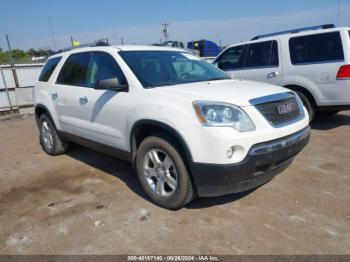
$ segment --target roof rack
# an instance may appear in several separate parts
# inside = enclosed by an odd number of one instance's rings
[[[98,41],[94,43],[85,44],[77,46],[71,46],[73,47],[64,48],[59,50],[54,54],[56,54],[72,50],[86,47],[92,47],[105,46],[109,46],[111,45],[107,43],[102,41]]]
[[[335,25],[333,24],[323,24],[325,25],[320,25],[307,27],[295,29],[283,31],[272,33],[261,35],[256,36],[251,39],[251,40],[255,40],[268,37],[285,34],[290,34],[313,30],[326,29],[335,28]]]

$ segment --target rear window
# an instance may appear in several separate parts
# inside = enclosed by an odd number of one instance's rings
[[[89,62],[90,57],[90,53],[78,53],[70,56],[69,57],[64,64],[61,70],[57,79],[57,83],[60,84],[78,86],[87,86],[87,73]]]
[[[52,58],[47,61],[41,72],[38,80],[42,82],[47,82],[51,76],[57,65],[61,59],[63,57],[54,57],[56,58]]]
[[[344,60],[344,56],[340,34],[339,32],[330,32],[332,33],[327,33],[312,35],[291,38],[289,41],[289,45],[291,61],[293,65],[303,64],[325,62],[330,62],[335,61]]]

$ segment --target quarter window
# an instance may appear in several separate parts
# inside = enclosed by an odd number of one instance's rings
[[[56,58],[52,58],[47,61],[41,72],[38,80],[42,82],[47,82],[50,78],[57,65],[61,59],[63,57],[54,57]]]
[[[339,32],[330,32],[332,33],[327,33],[311,35],[291,38],[289,41],[289,45],[291,61],[294,65],[311,63],[326,62],[344,60],[344,56],[341,39]]]
[[[278,66],[279,62],[278,61],[278,54],[277,41],[273,40],[275,41],[258,42],[260,43],[249,44],[245,57],[244,68],[270,67]]]
[[[90,53],[78,53],[70,56],[66,61],[61,70],[57,79],[57,83],[60,84],[78,86],[87,86],[86,80],[87,78],[87,74],[90,56]]]
[[[119,79],[121,85],[126,85],[127,83],[126,79],[122,72],[120,68],[113,57],[106,53],[100,52],[94,52],[92,55],[90,63],[87,82],[89,87],[95,87],[97,82],[100,80],[112,78],[118,78],[118,81]]]

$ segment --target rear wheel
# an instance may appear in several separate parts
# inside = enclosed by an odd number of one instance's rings
[[[302,101],[303,104],[307,110],[309,115],[309,122],[310,122],[314,119],[316,111],[316,107],[313,102],[314,101],[310,101],[310,99],[303,93],[299,91],[295,91],[298,95]]]
[[[54,125],[50,119],[50,118],[44,114],[40,117],[39,121],[40,135],[40,142],[42,147],[44,151],[50,155],[57,155],[65,153],[68,149],[69,144],[66,142],[61,140],[58,136],[57,131]]]
[[[337,114],[339,111],[319,111],[318,113],[317,111],[317,116],[321,117],[322,118],[326,118],[331,117]]]
[[[143,188],[152,201],[159,205],[168,209],[179,209],[192,200],[194,195],[192,183],[184,161],[181,156],[175,139],[163,134],[158,134],[156,135],[145,138],[140,145],[137,152],[136,161],[137,171],[139,180]]]

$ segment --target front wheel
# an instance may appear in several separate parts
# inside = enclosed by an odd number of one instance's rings
[[[169,136],[161,134],[148,137],[142,141],[138,149],[136,157],[136,166],[139,180],[144,190],[153,202],[168,209],[179,209],[192,200],[194,195],[192,183],[183,159],[180,154],[180,151],[175,139],[173,139]]]

